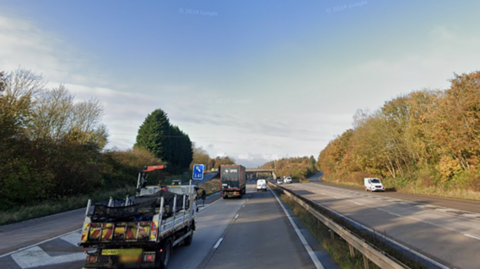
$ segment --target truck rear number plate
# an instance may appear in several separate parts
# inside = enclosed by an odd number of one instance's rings
[[[106,256],[110,256],[127,255],[138,255],[138,256],[142,254],[142,249],[103,249],[102,251],[102,255]]]

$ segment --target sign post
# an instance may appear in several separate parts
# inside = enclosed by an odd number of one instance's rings
[[[202,164],[196,164],[193,166],[193,170],[192,179],[195,180],[203,180],[204,170],[205,166]]]

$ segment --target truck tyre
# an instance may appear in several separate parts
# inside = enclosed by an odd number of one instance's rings
[[[163,250],[159,256],[160,260],[160,268],[162,269],[166,269],[168,265],[171,255],[173,247],[172,246],[172,241],[171,239],[167,239],[163,246]]]
[[[184,241],[184,245],[187,246],[191,245],[191,244],[193,240],[193,230],[190,231],[192,231],[191,235],[185,238]]]

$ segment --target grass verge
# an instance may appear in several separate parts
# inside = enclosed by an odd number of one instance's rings
[[[199,185],[199,187],[205,189],[207,196],[208,196],[217,192],[220,191],[221,184],[220,183],[220,179],[218,178],[214,178],[204,183]]]
[[[125,188],[120,188],[110,191],[101,191],[91,194],[65,198],[55,201],[47,201],[31,206],[26,206],[16,207],[6,211],[0,211],[0,225],[3,225],[27,220],[50,215],[67,211],[81,208],[86,206],[88,199],[92,199],[93,202],[98,202],[102,200],[107,199],[110,197],[123,198],[128,194],[132,196],[135,194],[135,187],[123,187]]]
[[[297,217],[303,222],[310,232],[320,243],[338,265],[342,268],[364,268],[362,255],[357,252],[354,258],[350,256],[348,243],[341,238],[331,233],[329,228],[313,216],[306,210],[292,199],[281,192],[277,190],[277,192],[292,210]],[[370,262],[369,267],[373,269],[380,268]]]

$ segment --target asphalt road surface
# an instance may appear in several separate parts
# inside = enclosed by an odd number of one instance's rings
[[[283,184],[282,186],[313,201],[329,208],[363,225],[386,234],[389,237],[452,268],[480,268],[480,218],[480,214],[473,212],[445,207],[430,203],[428,199],[421,199],[421,202],[402,199],[403,193],[397,197],[396,193],[372,193],[357,189],[334,187],[328,184],[308,183],[304,184]],[[436,203],[448,204],[449,199],[444,199],[435,198]],[[470,207],[472,201],[467,201]],[[457,206],[462,203],[453,203]]]
[[[192,244],[187,247],[183,246],[175,248],[168,269],[185,268],[259,268],[273,267],[278,268],[322,268],[315,265],[313,260],[317,260],[324,268],[339,268],[297,218],[291,217],[298,229],[294,230],[285,213],[271,191],[257,193],[253,184],[248,184],[248,194],[242,199],[220,199],[218,193],[207,198],[205,205],[197,215],[197,227]],[[82,268],[85,258],[84,249],[76,246],[80,238],[80,230],[83,220],[84,209],[74,211],[21,223],[0,227],[0,242],[5,246],[0,253],[0,269],[24,269],[28,268],[59,269]],[[308,251],[297,235],[297,231],[303,236],[311,251]]]

